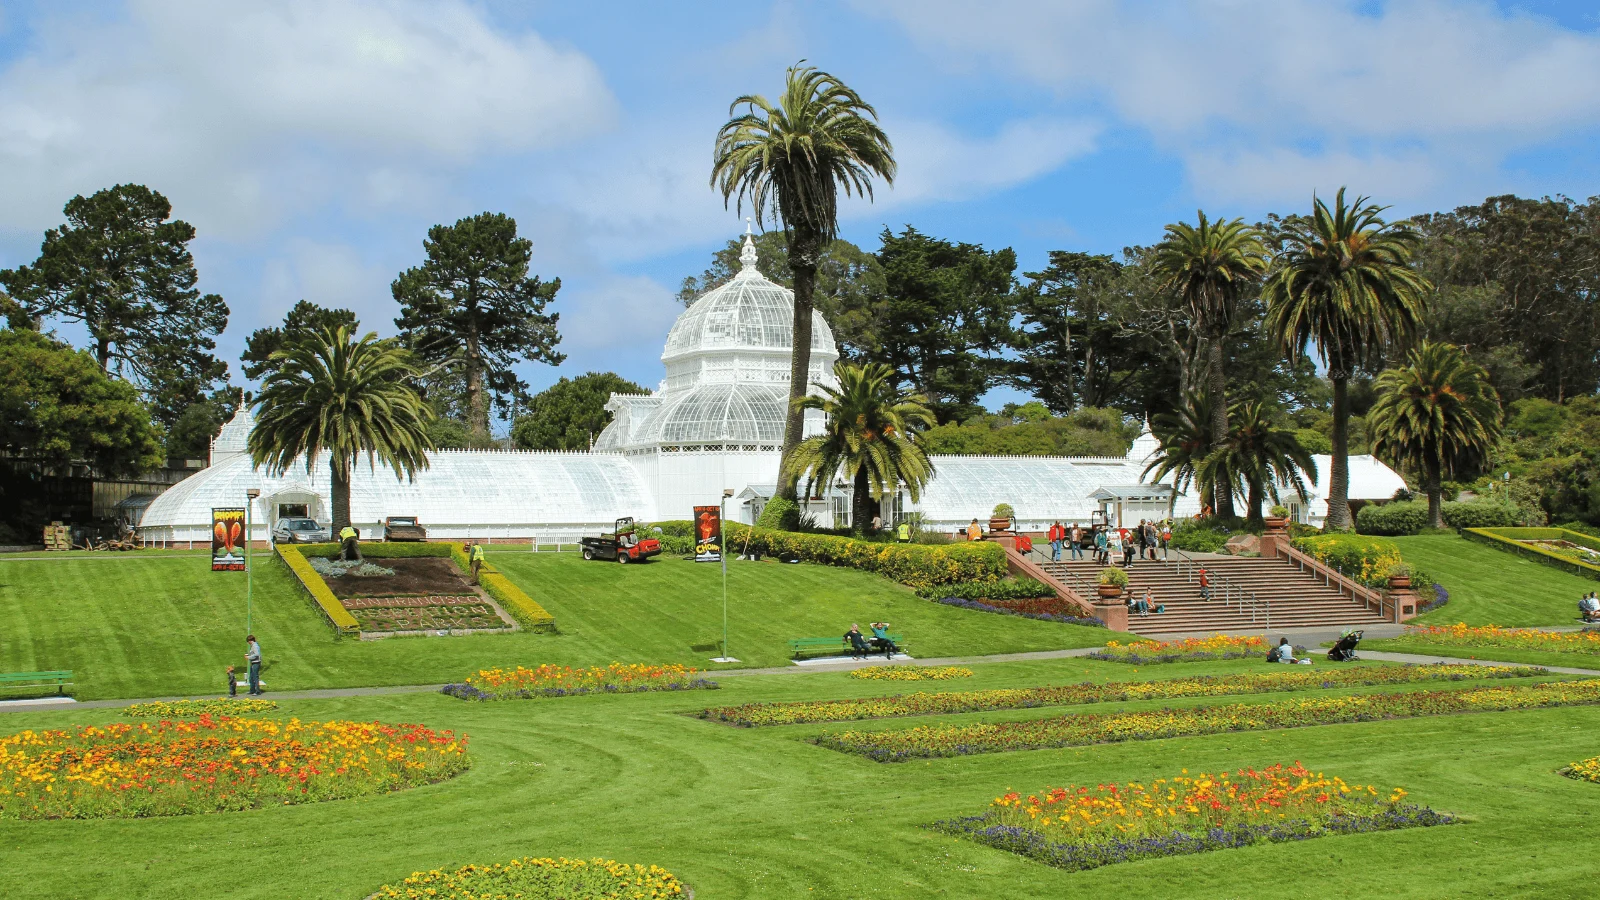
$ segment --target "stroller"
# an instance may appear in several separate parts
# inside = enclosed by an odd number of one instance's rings
[[[1353,630],[1344,633],[1339,640],[1329,651],[1327,656],[1330,661],[1353,661],[1358,659],[1355,649],[1363,637],[1363,630]]]

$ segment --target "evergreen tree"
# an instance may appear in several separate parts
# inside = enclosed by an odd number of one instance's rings
[[[286,313],[282,326],[259,328],[246,338],[246,349],[241,355],[242,371],[246,378],[259,381],[273,369],[272,355],[303,334],[315,333],[324,329],[333,330],[343,327],[354,333],[358,328],[359,322],[354,312],[347,309],[329,309],[302,299]]]
[[[605,407],[612,393],[646,394],[646,389],[615,374],[590,372],[573,379],[563,378],[531,399],[524,414],[518,417],[512,429],[512,438],[518,448],[549,450],[587,450],[591,443],[610,422],[612,417]]]

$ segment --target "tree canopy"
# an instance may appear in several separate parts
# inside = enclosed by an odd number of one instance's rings
[[[516,419],[511,435],[517,447],[525,449],[552,450],[588,450],[592,440],[610,423],[612,415],[604,408],[612,393],[646,394],[646,389],[611,372],[590,372],[573,379],[563,377],[555,384],[533,396],[522,415]]]
[[[485,213],[430,228],[424,244],[426,259],[423,265],[402,271],[391,287],[402,314],[394,321],[405,342],[427,367],[423,382],[447,398],[462,397],[460,414],[476,439],[488,440],[491,402],[505,419],[515,404],[527,400],[527,386],[512,367],[525,361],[559,365],[566,357],[554,349],[560,340],[557,314],[544,312],[560,288],[560,278],[545,281],[529,272],[533,243],[517,235],[516,221],[503,213]]]
[[[241,355],[242,371],[246,378],[257,381],[265,377],[275,366],[271,356],[291,342],[307,334],[313,334],[324,329],[336,330],[342,326],[354,333],[359,327],[359,322],[354,312],[347,309],[329,309],[302,299],[286,313],[281,326],[258,328],[247,337],[244,351]]]
[[[198,291],[198,274],[189,247],[196,230],[187,222],[171,218],[172,206],[164,196],[142,185],[124,184],[68,200],[64,208],[67,224],[46,231],[36,262],[0,273],[0,282],[23,311],[21,318],[47,318],[82,324],[88,333],[94,358],[103,371],[124,377],[142,390],[159,422],[170,425],[185,407],[227,378],[227,365],[213,356],[216,336],[225,329],[230,311],[221,296]]]

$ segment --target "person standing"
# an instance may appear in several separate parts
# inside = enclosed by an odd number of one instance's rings
[[[1050,528],[1048,532],[1048,536],[1052,550],[1052,561],[1059,562],[1061,553],[1062,545],[1065,535],[1065,529],[1059,521],[1055,521]]]
[[[911,537],[911,528],[909,522],[903,521],[897,526],[897,539],[899,543],[910,543]]]
[[[1160,534],[1160,547],[1163,561],[1170,559],[1169,552],[1170,542],[1172,537],[1170,520],[1167,520],[1162,523]]]
[[[469,557],[471,584],[479,585],[480,572],[485,560],[485,552],[481,543],[476,543],[471,546]]]
[[[1135,552],[1135,545],[1133,537],[1129,533],[1127,529],[1122,529],[1120,534],[1121,540],[1121,549],[1123,556],[1123,564],[1124,568],[1131,568],[1131,562]]]
[[[359,531],[351,524],[347,524],[339,531],[339,536],[342,546],[342,558],[347,561],[359,561],[361,557],[359,549]]]
[[[1082,530],[1079,524],[1075,522],[1069,533],[1070,557],[1073,560],[1078,560],[1082,558],[1083,553],[1081,545],[1082,541]]]
[[[1109,560],[1109,541],[1107,529],[1097,527],[1095,531],[1094,542],[1098,564],[1103,566],[1107,564]]]
[[[874,514],[871,521],[871,530],[872,535],[876,535],[882,528],[882,519],[880,514]]]
[[[245,656],[248,666],[248,691],[250,695],[258,695],[264,693],[260,686],[260,673],[262,661],[262,652],[255,636],[252,634],[247,636],[247,651]]]
[[[1198,580],[1201,598],[1207,601],[1212,599],[1209,575],[1208,571],[1202,566],[1198,572]]]

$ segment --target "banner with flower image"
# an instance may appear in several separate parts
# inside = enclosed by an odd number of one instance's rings
[[[213,508],[211,571],[244,571],[245,561],[243,554],[245,510],[241,508],[231,508],[223,509]]]

